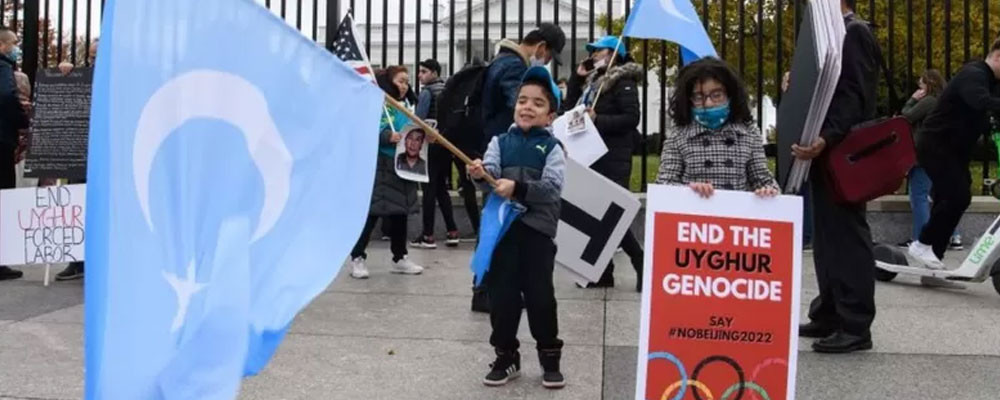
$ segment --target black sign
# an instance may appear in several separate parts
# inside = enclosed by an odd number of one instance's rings
[[[77,68],[65,76],[57,70],[40,70],[36,77],[34,114],[31,125],[31,143],[26,160],[25,177],[83,179],[86,175],[87,150],[93,69],[89,68]]]
[[[571,203],[563,199],[560,219],[567,224],[585,234],[589,239],[580,258],[591,265],[595,265],[613,232],[621,220],[625,210],[619,204],[611,203],[600,220]]]

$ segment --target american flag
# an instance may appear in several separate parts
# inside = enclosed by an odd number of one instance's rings
[[[352,19],[350,14],[347,14],[339,25],[334,41],[332,52],[349,66],[353,68],[360,74],[371,79],[375,79],[362,46],[357,42]]]

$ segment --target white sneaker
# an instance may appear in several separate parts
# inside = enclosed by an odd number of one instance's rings
[[[945,269],[945,266],[939,258],[935,255],[931,246],[922,243],[918,241],[914,241],[908,248],[908,255],[924,265],[925,268],[936,270],[941,270]]]
[[[350,264],[351,270],[350,277],[357,279],[367,279],[369,276],[369,272],[365,265],[365,258],[359,257],[351,260]]]
[[[402,259],[397,262],[393,263],[393,273],[413,275],[418,275],[423,272],[424,268],[416,264],[408,259],[405,255]]]

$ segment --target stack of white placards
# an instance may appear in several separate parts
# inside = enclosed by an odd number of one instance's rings
[[[787,193],[798,193],[807,176],[811,162],[794,159],[791,155],[791,144],[809,145],[813,143],[819,135],[840,76],[842,48],[846,30],[839,2],[823,0],[815,0],[806,2],[806,12],[803,19],[792,65],[790,85],[779,106],[777,123],[778,145],[778,168],[779,182]]]

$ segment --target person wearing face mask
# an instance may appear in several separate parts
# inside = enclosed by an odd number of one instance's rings
[[[408,259],[406,246],[407,216],[417,210],[417,187],[415,182],[402,179],[395,173],[394,164],[396,145],[403,138],[399,132],[410,122],[405,114],[390,106],[382,116],[379,133],[379,146],[374,184],[368,218],[361,235],[351,253],[350,276],[356,279],[365,279],[370,276],[366,264],[366,249],[376,223],[381,217],[384,226],[389,228],[392,258],[391,273],[417,275],[423,273],[423,268]],[[409,76],[407,68],[403,66],[393,66],[375,73],[377,84],[390,96],[400,101],[405,99],[409,90]]]
[[[17,45],[19,40],[15,32],[5,27],[0,27],[0,190],[16,187],[16,176],[15,155],[19,140],[19,130],[27,128],[29,122],[28,117],[20,101],[14,73],[17,61],[20,57],[20,49]],[[17,279],[22,277],[23,273],[5,266],[0,266],[0,280]]]
[[[664,143],[657,180],[658,184],[686,185],[705,198],[711,197],[715,189],[751,191],[762,197],[772,197],[778,195],[778,186],[769,169],[763,147],[763,139],[750,111],[746,87],[729,66],[716,58],[705,58],[687,65],[680,71],[676,88],[670,100],[669,114],[675,124]]]
[[[561,28],[551,23],[543,23],[525,35],[520,44],[508,39],[501,40],[498,45],[499,50],[485,73],[482,91],[482,105],[484,126],[483,139],[480,149],[480,155],[485,152],[486,146],[493,137],[506,132],[514,122],[514,108],[516,103],[517,93],[522,78],[529,66],[543,66],[553,62],[560,64],[559,55],[566,43],[566,37]]]
[[[641,116],[637,85],[643,79],[643,68],[631,60],[624,44],[618,36],[606,36],[586,46],[591,56],[580,64],[568,83],[564,110],[569,110],[581,104],[586,105],[596,128],[608,148],[608,152],[594,163],[590,168],[627,189],[630,181],[634,143],[633,138],[640,134],[637,129]],[[636,290],[641,291],[643,260],[643,248],[629,229],[622,241],[621,247],[628,255],[637,274]],[[586,287],[614,287],[614,265],[612,261],[599,280]]]

